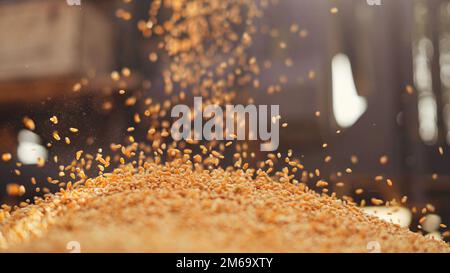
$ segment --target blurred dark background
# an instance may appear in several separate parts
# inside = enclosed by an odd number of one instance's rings
[[[270,61],[272,69],[261,71],[260,80],[264,86],[282,82],[283,92],[269,95],[265,92],[251,93],[258,104],[280,104],[282,115],[289,126],[281,132],[281,149],[294,149],[309,169],[320,168],[322,178],[335,182],[345,182],[344,187],[334,188],[339,194],[351,196],[357,201],[374,197],[399,200],[405,195],[409,197],[408,204],[420,210],[432,203],[445,224],[450,222],[450,53],[450,0],[383,0],[380,5],[370,5],[364,0],[275,0],[257,25],[261,34],[254,38],[251,54],[263,61]],[[0,126],[0,153],[12,153],[14,159],[0,164],[0,201],[14,204],[20,199],[6,195],[6,184],[30,185],[30,177],[35,176],[40,184],[45,184],[46,177],[54,175],[56,163],[49,162],[44,169],[36,168],[36,156],[46,156],[50,162],[57,153],[61,162],[71,159],[81,146],[86,151],[107,148],[111,142],[120,142],[135,112],[123,105],[124,97],[117,95],[117,89],[126,88],[128,94],[150,94],[162,98],[161,62],[150,62],[148,56],[156,46],[138,30],[137,24],[148,17],[148,8],[152,1],[102,0],[92,1],[82,0],[80,6],[69,6],[65,0],[19,1],[0,1]],[[45,144],[51,140],[52,125],[48,118],[57,115],[63,128],[77,127],[81,132],[71,145],[58,144],[48,150]],[[130,76],[111,83],[111,71],[120,71],[125,67],[132,71]],[[33,133],[24,129],[22,123],[23,116],[31,117],[38,125]],[[374,180],[379,175],[394,181],[392,188]],[[19,200],[36,195],[31,190]],[[364,194],[354,194],[357,188],[365,188]],[[19,177],[14,171],[15,167],[21,171]],[[24,166],[16,167],[15,162],[22,162]],[[410,228],[417,229],[413,221]],[[80,93],[72,91],[81,87]],[[326,155],[332,158],[325,162]]]

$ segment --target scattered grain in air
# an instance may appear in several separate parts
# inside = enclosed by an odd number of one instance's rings
[[[68,130],[70,130],[70,132],[75,133],[79,132],[79,129],[72,127]]]
[[[327,187],[328,185],[328,183],[326,181],[320,180],[316,183],[316,187]]]
[[[129,68],[125,67],[121,69],[123,70],[121,71],[123,76],[128,77],[131,75],[131,70]]]
[[[320,117],[321,116],[321,112],[320,111],[316,111],[315,114],[316,117]]]
[[[120,91],[119,89],[119,94],[122,95],[123,95],[127,92],[125,90],[121,89]]]
[[[351,168],[346,168],[345,172],[348,174],[351,174],[353,172]]]
[[[113,71],[110,76],[112,77],[110,78],[114,81],[118,81],[120,80],[120,76],[119,72],[115,71]]]
[[[364,199],[362,199],[360,203],[360,207],[365,207],[366,205],[366,200]]]
[[[387,185],[390,187],[394,186],[393,185],[393,183],[391,179],[387,179]]]
[[[28,129],[32,131],[36,130],[35,129],[35,122],[30,118],[25,116],[22,121],[23,121],[24,126]]]
[[[121,19],[125,21],[129,21],[132,17],[132,14],[129,12],[121,8],[120,8],[118,9],[117,9],[115,13],[116,17]]]
[[[5,162],[7,162],[11,160],[12,158],[12,154],[10,153],[3,153],[2,156],[2,160]]]
[[[44,158],[40,157],[38,157],[37,160],[37,165],[39,168],[43,168],[45,166],[45,162]]]
[[[286,128],[288,125],[288,123],[283,123],[282,126],[284,128]]]
[[[158,59],[158,55],[155,53],[153,52],[149,54],[149,60],[152,62],[156,62]]]
[[[61,139],[61,137],[60,137],[58,132],[56,130],[52,135],[55,140],[60,141]]]
[[[330,9],[331,14],[337,14],[338,12],[338,8],[336,7],[334,7]]]
[[[389,159],[387,155],[384,155],[380,157],[379,162],[382,166],[383,165],[387,164]]]
[[[313,80],[316,78],[316,72],[314,70],[310,70],[308,73],[308,79]]]
[[[380,175],[377,176],[373,179],[377,182],[379,182],[383,181],[384,177]]]
[[[138,124],[141,122],[141,119],[139,114],[137,113],[135,113],[133,117],[135,123]]]
[[[410,95],[414,93],[414,89],[412,85],[407,85],[406,88],[406,92]]]
[[[371,203],[376,206],[380,206],[381,205],[384,203],[383,200],[375,198],[371,198]]]
[[[359,160],[357,156],[356,155],[352,155],[350,159],[351,159],[351,163],[355,165],[358,164]]]
[[[329,163],[332,159],[332,157],[330,156],[326,156],[324,160],[324,162]]]
[[[136,97],[132,96],[132,97],[127,98],[125,102],[125,105],[128,106],[133,106],[135,105],[137,100]]]
[[[403,196],[401,200],[401,203],[404,204],[407,202],[408,198],[407,196]]]
[[[81,156],[83,153],[83,152],[84,151],[80,150],[76,152],[76,160],[80,160]]]
[[[73,93],[74,92],[78,92],[80,91],[82,87],[81,83],[75,83],[72,88]]]
[[[71,141],[69,137],[65,137],[65,143],[68,145],[72,144],[71,143]]]
[[[302,38],[306,38],[307,37],[309,33],[308,30],[303,29],[299,32],[299,36]]]
[[[290,27],[290,32],[295,33],[299,31],[299,25],[295,23],[293,23]]]
[[[433,173],[432,176],[432,180],[437,180],[439,177],[437,173]]]
[[[12,184],[8,184],[6,188],[7,194],[10,196],[22,196],[24,195],[26,191],[24,186],[14,183],[10,183]]]
[[[419,224],[422,225],[424,224],[427,218],[425,217],[427,216],[424,216],[419,219]]]
[[[220,154],[220,153],[216,151],[212,151],[211,154],[215,157],[223,159],[224,157],[224,156]]]
[[[357,195],[361,195],[364,191],[363,189],[359,188],[360,189],[356,189],[355,192]]]
[[[50,120],[53,124],[57,125],[55,124],[58,124],[58,118],[56,116],[52,116],[51,118],[50,116]]]
[[[320,170],[319,169],[315,169],[315,174],[318,178],[320,175]]]
[[[327,143],[323,143],[322,146],[322,148],[327,148],[328,146],[328,144]]]
[[[441,145],[438,149],[440,155],[443,155],[444,154],[444,150],[442,146]]]

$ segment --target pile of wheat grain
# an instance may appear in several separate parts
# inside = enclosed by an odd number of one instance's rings
[[[277,182],[263,173],[256,175],[252,170],[194,170],[193,165],[174,161],[165,165],[149,163],[135,171],[123,168],[109,175],[88,181],[84,186],[63,191],[11,213],[4,210],[0,213],[0,247],[5,251],[50,252],[67,252],[68,244],[79,243],[81,252],[223,252],[367,252],[373,241],[384,252],[448,252],[449,248],[444,242],[427,238],[408,230],[366,215],[358,208],[341,200],[307,190],[304,186]]]

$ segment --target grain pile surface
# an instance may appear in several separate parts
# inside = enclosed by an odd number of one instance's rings
[[[298,185],[277,182],[265,175],[254,175],[251,170],[193,170],[192,165],[174,162],[163,165],[148,163],[137,171],[123,168],[107,177],[98,177],[77,188],[65,190],[34,204],[10,213],[3,211],[1,216],[0,245],[4,251],[53,252],[67,252],[67,243],[74,241],[79,242],[82,252],[106,251],[111,252],[254,252],[367,252],[368,242],[378,241],[383,252],[448,252],[450,248],[443,242],[429,239],[408,230],[363,214],[361,210],[338,199],[316,193]]]

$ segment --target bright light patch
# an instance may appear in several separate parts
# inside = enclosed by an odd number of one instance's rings
[[[385,221],[395,224],[399,225],[402,227],[409,227],[411,223],[412,219],[412,215],[409,209],[402,207],[365,207],[361,209],[366,213],[373,216],[377,217]]]
[[[437,114],[437,105],[435,96],[433,92],[431,65],[431,60],[433,56],[434,49],[431,40],[422,37],[418,42],[414,52],[414,79],[418,92],[418,103],[419,125],[419,135],[424,142],[428,144],[434,144],[437,140],[438,135]]]
[[[19,161],[26,165],[30,165],[37,164],[39,158],[46,160],[48,156],[48,153],[45,147],[39,144],[41,141],[39,136],[31,131],[27,130],[22,130],[19,132],[18,139],[19,143],[17,151]]]
[[[337,54],[332,61],[332,82],[333,88],[332,92],[333,98],[333,111],[335,119],[339,126],[344,128],[351,127],[364,113],[367,109],[367,102],[365,98],[358,95],[352,72],[351,64],[347,55],[341,54]]]
[[[420,98],[418,103],[419,119],[419,133],[423,141],[430,144],[435,143],[438,136],[437,117],[437,108],[436,101],[434,97],[435,96],[427,95]]]

